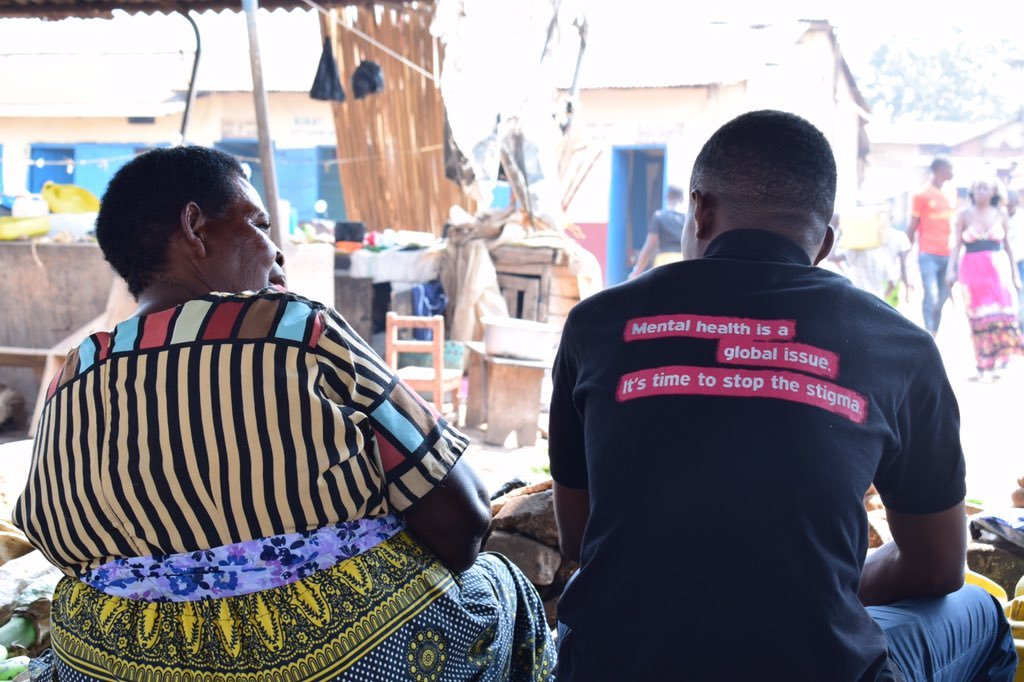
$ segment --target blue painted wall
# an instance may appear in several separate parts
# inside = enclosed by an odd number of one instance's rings
[[[317,168],[319,160],[316,147],[305,149],[280,149],[275,151],[275,159],[278,178],[278,195],[289,201],[299,220],[309,220],[316,217],[313,206],[318,198],[319,193]]]
[[[73,183],[74,179],[74,174],[68,174],[65,163],[55,165],[31,166],[29,174],[29,184],[28,191],[32,193],[39,193],[46,180],[61,184]],[[75,150],[73,146],[60,146],[40,144],[31,145],[31,158],[33,162],[41,159],[45,162],[54,161],[64,161],[75,158]]]
[[[39,193],[44,183],[49,180],[59,184],[74,184],[87,189],[98,197],[102,197],[107,185],[114,174],[134,156],[140,149],[139,145],[123,143],[114,144],[94,143],[81,143],[70,145],[40,143],[31,145],[30,154],[33,161],[39,160],[61,162],[53,165],[31,166],[29,174],[28,192]],[[68,165],[64,162],[73,161],[72,173],[68,173]]]
[[[326,218],[337,221],[347,220],[347,213],[343,188],[340,181],[339,166],[335,163],[324,164],[336,160],[336,147],[322,146],[317,148],[317,156],[320,163],[317,171],[319,198],[327,202]]]
[[[79,144],[75,146],[75,157],[76,163],[73,183],[90,191],[98,197],[102,197],[110,180],[116,172],[136,154],[137,145],[131,144],[91,144]],[[102,163],[87,163],[99,159],[107,160]]]

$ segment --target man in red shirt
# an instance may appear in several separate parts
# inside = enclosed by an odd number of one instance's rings
[[[923,287],[923,316],[926,329],[934,336],[937,332],[941,318],[942,309],[949,295],[949,288],[945,281],[945,274],[950,255],[951,208],[948,200],[941,190],[944,183],[953,177],[952,166],[948,159],[936,158],[931,163],[931,179],[926,188],[913,197],[911,218],[908,233],[912,244],[919,237],[919,264]]]

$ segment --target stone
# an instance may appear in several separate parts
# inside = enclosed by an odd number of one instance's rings
[[[1024,574],[1024,551],[1008,542],[1001,540],[996,540],[992,543],[972,541],[967,547],[967,564],[970,569],[987,577],[1001,586],[1009,595],[1013,595],[1017,583]]]
[[[501,491],[511,484],[512,482],[507,483],[499,489],[498,494],[492,496],[491,507],[492,517],[498,514],[506,503],[513,498],[534,493],[553,489],[553,479],[548,479],[539,483],[529,485],[513,487],[501,495]]]
[[[558,548],[558,532],[555,520],[552,490],[546,490],[532,494],[513,497],[507,500],[501,509],[493,519],[492,527],[498,530],[515,532],[532,538],[554,548]]]
[[[867,514],[869,527],[868,531],[869,535],[869,548],[877,548],[893,539],[886,520],[885,512],[884,508],[871,511]]]
[[[531,538],[498,530],[491,533],[485,547],[487,551],[496,552],[505,556],[515,564],[533,584],[540,586],[546,586],[552,584],[563,559],[559,552]]]
[[[0,519],[0,566],[31,552],[34,548],[28,541],[25,535],[10,522]]]

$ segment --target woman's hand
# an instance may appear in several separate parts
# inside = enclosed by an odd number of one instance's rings
[[[951,267],[947,271],[945,280],[947,287],[952,287],[952,285],[956,283],[958,279],[958,275],[957,270]]]

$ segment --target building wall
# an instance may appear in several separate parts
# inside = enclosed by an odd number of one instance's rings
[[[859,158],[859,144],[862,115],[853,94],[850,83],[840,65],[832,38],[827,30],[811,29],[789,49],[783,51],[775,64],[766,66],[750,78],[747,110],[767,108],[789,111],[805,118],[821,130],[831,143],[837,166],[837,209],[841,212],[843,207],[855,205],[859,197],[861,169]]]
[[[582,242],[605,266],[605,240],[594,237],[608,222],[613,146],[661,144],[667,145],[666,172],[668,183],[688,187],[693,160],[708,137],[724,123],[743,112],[765,108],[785,110],[803,116],[820,128],[832,145],[838,168],[837,207],[855,204],[859,196],[862,171],[859,148],[862,113],[840,64],[830,35],[825,30],[810,30],[792,47],[782,50],[776,61],[755,71],[745,83],[672,88],[583,90],[575,124],[580,125],[603,152],[567,211],[570,221],[587,224],[588,239]]]
[[[7,194],[29,191],[33,164],[32,145],[52,145],[81,146],[80,150],[96,162],[76,167],[76,178],[99,176],[96,180],[85,182],[96,192],[135,149],[176,143],[179,134],[181,113],[155,117],[152,123],[133,124],[126,118],[0,118],[0,137],[4,142],[2,149],[2,186]],[[279,161],[279,176],[296,186],[308,184],[307,179],[296,177],[301,161],[309,164],[308,172],[303,168],[301,175],[316,174],[323,168],[316,151],[318,147],[334,147],[336,140],[330,104],[310,99],[306,93],[274,92],[269,94],[270,126]],[[190,117],[189,142],[209,146],[225,140],[256,141],[257,133],[251,92],[214,93],[198,97]],[[309,150],[303,154],[289,154],[286,150]],[[310,198],[309,192],[300,192],[304,202]]]
[[[745,85],[647,89],[613,89],[581,91],[579,112],[573,124],[580,125],[602,153],[581,187],[568,211],[569,217],[573,222],[607,224],[612,161],[611,147],[654,144],[666,144],[666,175],[669,183],[687,187],[693,160],[706,139],[720,123],[740,112],[744,99]]]

